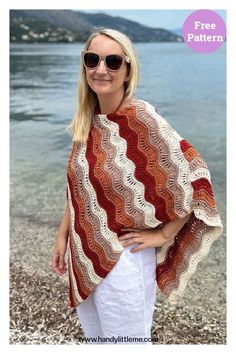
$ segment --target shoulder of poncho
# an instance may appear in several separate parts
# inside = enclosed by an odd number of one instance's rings
[[[142,110],[142,113],[145,114],[147,119],[150,118],[150,122],[152,125],[155,121],[158,127],[159,126],[163,132],[164,132],[171,137],[180,141],[183,139],[181,135],[172,127],[171,123],[158,112],[158,109],[151,104],[147,101],[145,100],[137,99],[136,101],[135,99],[135,104],[136,108]]]

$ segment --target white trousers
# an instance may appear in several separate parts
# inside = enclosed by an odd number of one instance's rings
[[[130,253],[130,249],[135,247],[136,243],[125,248],[119,260],[110,273],[106,276],[92,293],[77,307],[77,311],[82,328],[86,339],[82,343],[93,344],[151,344],[151,331],[157,287],[156,282],[156,255],[155,248],[148,248],[134,253]]]

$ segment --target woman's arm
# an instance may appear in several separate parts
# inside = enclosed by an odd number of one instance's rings
[[[175,236],[180,230],[188,220],[190,218],[191,214],[188,215],[182,219],[178,219],[173,221],[167,222],[163,227],[159,229],[162,233],[163,234],[163,238],[168,241],[172,240]]]
[[[56,274],[61,275],[65,273],[67,269],[65,260],[65,256],[67,247],[69,233],[70,213],[68,203],[67,201],[65,209],[59,228],[52,257],[52,267],[54,270]]]
[[[186,217],[172,221],[166,223],[163,227],[155,229],[146,230],[132,229],[124,229],[123,231],[129,232],[123,235],[119,238],[124,248],[125,247],[134,243],[140,243],[140,245],[132,249],[132,252],[136,252],[142,249],[150,247],[161,247],[166,243],[172,241],[176,235],[188,220],[192,214],[186,215]]]

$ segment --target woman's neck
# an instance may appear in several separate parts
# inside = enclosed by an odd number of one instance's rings
[[[126,103],[127,105],[127,100],[125,99],[123,94],[115,97],[114,96],[113,94],[111,97],[106,96],[102,97],[98,97],[99,105],[101,114],[107,114],[115,112],[125,105]]]

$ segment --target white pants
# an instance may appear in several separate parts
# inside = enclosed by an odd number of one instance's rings
[[[151,344],[151,330],[153,318],[154,306],[156,299],[156,292],[157,288],[156,283],[156,255],[155,248],[149,248],[133,253],[129,251],[138,244],[134,244],[125,248],[118,262],[112,270],[101,282],[93,292],[77,307],[77,311],[87,344]]]

